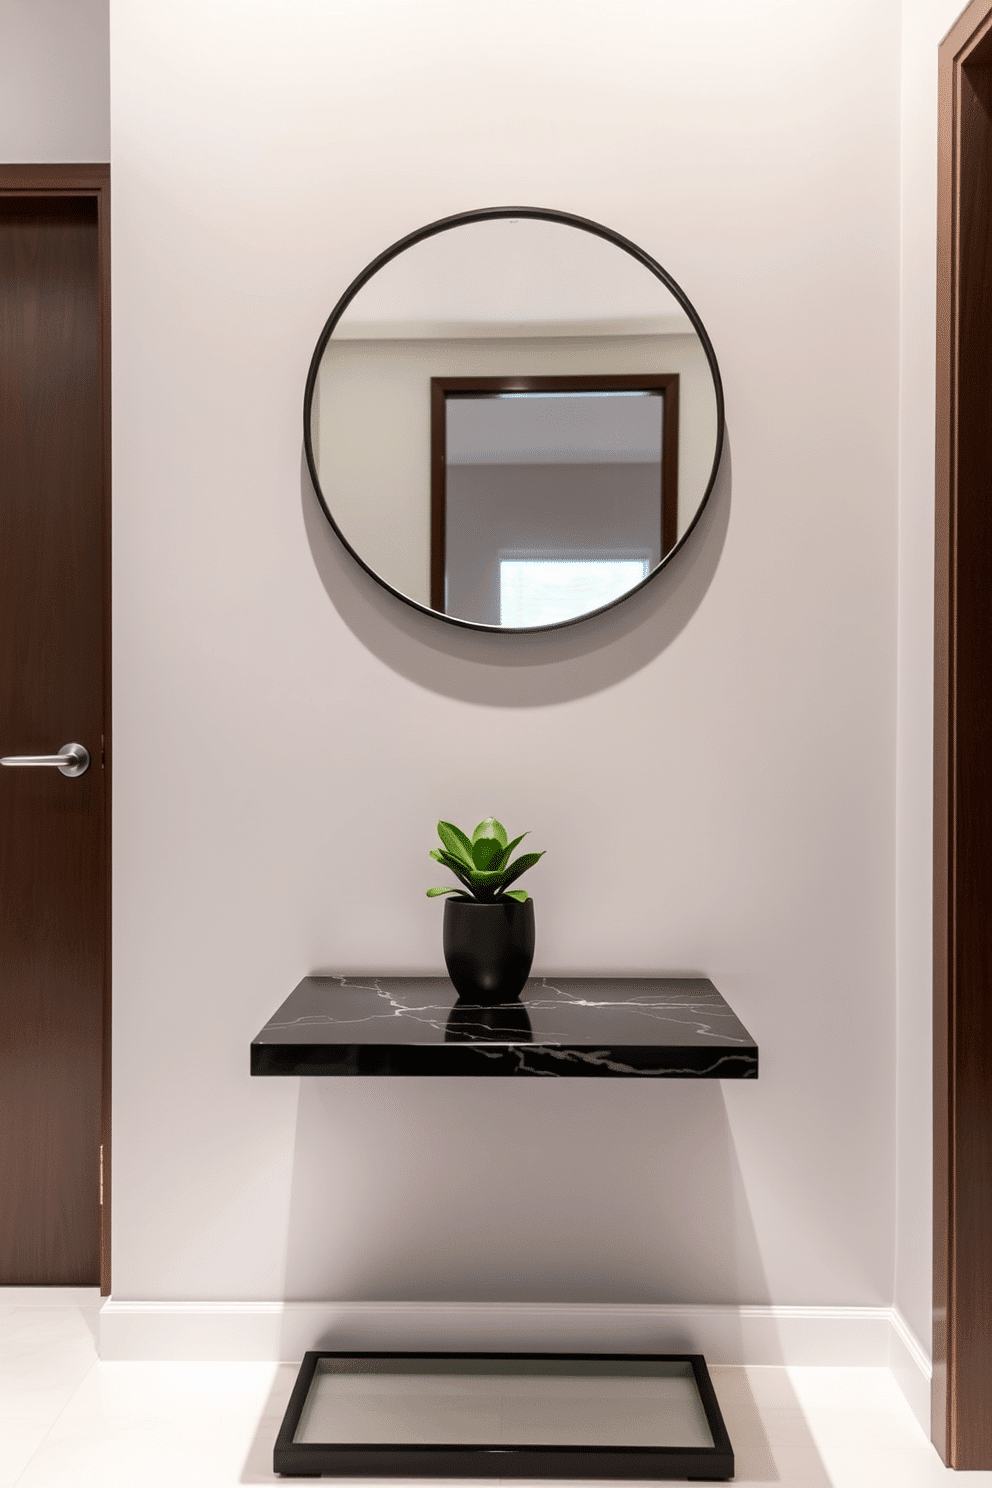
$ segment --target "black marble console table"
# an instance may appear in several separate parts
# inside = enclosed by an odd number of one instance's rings
[[[251,1075],[342,1076],[365,1075],[756,1079],[758,1072],[758,1046],[709,979],[604,978],[531,979],[518,1003],[483,1008],[459,1002],[448,978],[338,977],[305,977],[251,1044]]]

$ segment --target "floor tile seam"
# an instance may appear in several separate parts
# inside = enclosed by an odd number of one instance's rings
[[[44,1411],[41,1416],[33,1420],[27,1420],[25,1424],[38,1428],[49,1425],[61,1415],[98,1361],[93,1360],[86,1366],[81,1374],[76,1374],[71,1383],[63,1383],[56,1387],[36,1386],[28,1392],[33,1395],[42,1395],[55,1396],[57,1403],[54,1407],[54,1415],[51,1410]],[[0,1418],[3,1414],[3,1407],[5,1403],[17,1404],[17,1395],[15,1391],[8,1392],[0,1381]]]
[[[49,1423],[44,1433],[21,1472],[15,1480],[11,1488],[16,1488],[23,1480],[25,1475],[31,1468],[38,1455],[44,1448],[49,1438],[92,1373],[98,1366],[100,1360],[94,1359],[84,1374],[63,1404],[61,1408]]]

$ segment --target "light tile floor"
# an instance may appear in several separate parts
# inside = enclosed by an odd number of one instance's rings
[[[99,1300],[95,1294],[13,1290],[0,1292],[0,1488],[197,1488],[232,1488],[236,1485],[279,1482],[270,1469],[272,1445],[296,1371],[295,1365],[100,1362],[94,1348]],[[992,1471],[958,1476],[945,1470],[887,1370],[872,1368],[713,1368],[714,1382],[737,1458],[737,1484],[783,1488],[928,1488],[957,1481],[968,1488],[992,1488]]]

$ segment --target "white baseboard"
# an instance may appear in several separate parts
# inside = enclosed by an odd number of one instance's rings
[[[894,1308],[490,1303],[162,1302],[110,1299],[105,1302],[100,1317],[101,1357],[120,1360],[297,1360],[311,1348],[378,1349],[702,1352],[712,1365],[833,1365],[890,1367],[915,1412],[929,1434],[929,1361],[901,1315]]]
[[[0,1308],[75,1307],[99,1307],[102,1300],[99,1287],[60,1287],[40,1285],[36,1286],[0,1286]]]
[[[892,1308],[891,1316],[889,1367],[928,1439],[931,1429],[930,1415],[932,1366],[925,1350],[898,1308]]]

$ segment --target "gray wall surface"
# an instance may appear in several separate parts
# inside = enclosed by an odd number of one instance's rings
[[[0,0],[0,158],[9,163],[106,162],[110,157],[109,26],[109,0]]]

